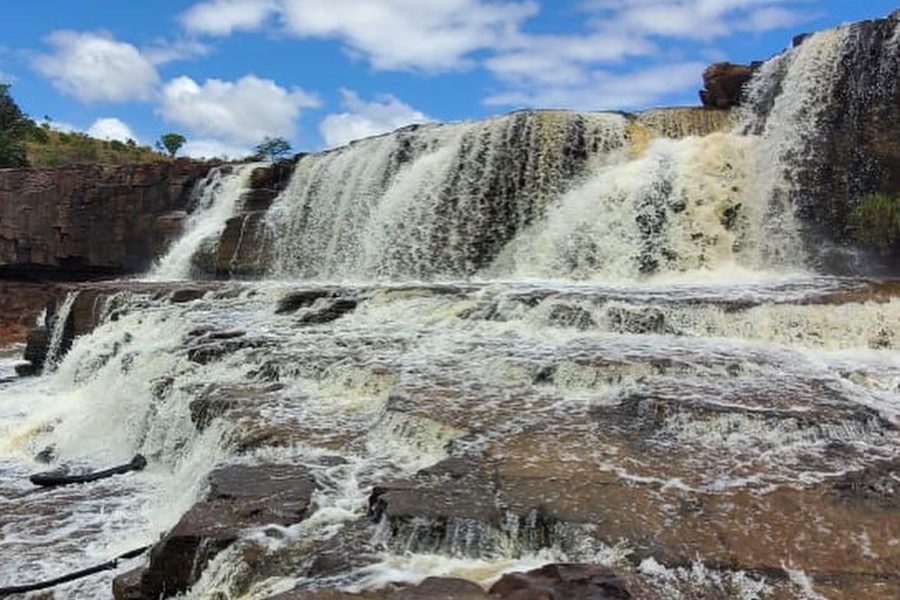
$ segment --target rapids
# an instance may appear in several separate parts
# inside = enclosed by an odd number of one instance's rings
[[[900,448],[900,293],[896,283],[817,275],[793,207],[792,168],[802,168],[803,150],[822,117],[818,107],[834,83],[834,66],[853,31],[843,28],[819,34],[766,64],[753,81],[750,104],[739,116],[692,119],[685,113],[619,114],[531,112],[466,123],[418,126],[299,159],[290,183],[265,216],[270,262],[261,281],[216,283],[187,298],[173,293],[238,210],[254,164],[217,169],[196,189],[197,205],[185,232],[144,281],[96,297],[94,331],[64,343],[78,290],[62,301],[50,323],[50,355],[40,378],[10,381],[0,357],[0,585],[40,580],[89,566],[160,539],[207,490],[207,474],[221,464],[302,464],[316,480],[310,513],[298,524],[253,527],[207,565],[189,598],[265,598],[280,592],[338,588],[354,593],[438,575],[460,577],[488,587],[504,574],[556,562],[597,562],[629,574],[646,598],[748,598],[883,597],[898,583],[900,526],[896,503]],[[103,468],[146,455],[147,470],[72,489],[34,490],[26,476],[47,467],[35,459],[47,447],[71,468]],[[113,576],[147,562],[138,558],[111,572],[57,588],[56,598],[107,597]]]

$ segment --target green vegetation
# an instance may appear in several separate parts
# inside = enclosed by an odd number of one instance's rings
[[[22,112],[9,93],[9,85],[0,83],[0,167],[23,167],[28,165],[25,141],[30,130],[34,128],[34,123]]]
[[[39,125],[22,112],[9,92],[10,85],[0,84],[0,167],[53,167],[84,163],[120,164],[154,162],[164,160],[165,156],[146,146],[139,146],[133,139],[126,142],[99,140],[80,132],[66,132],[55,130],[46,122]],[[50,121],[49,117],[45,117],[45,121]]]
[[[281,137],[272,138],[267,136],[255,147],[254,151],[257,158],[266,158],[271,161],[275,161],[283,158],[290,153],[292,149],[290,144],[285,138]]]
[[[45,124],[34,128],[25,144],[29,163],[36,167],[53,167],[84,163],[123,164],[157,162],[166,160],[166,156],[147,146],[139,146],[133,139],[126,142],[101,140],[93,138],[82,132],[63,132],[55,130]]]
[[[858,242],[875,247],[883,254],[888,254],[900,245],[900,197],[894,197],[881,193],[875,193],[865,198],[853,211],[850,217],[850,229],[853,236]]]
[[[185,137],[178,133],[170,132],[161,136],[158,145],[168,153],[170,158],[174,158],[179,150],[187,141]]]

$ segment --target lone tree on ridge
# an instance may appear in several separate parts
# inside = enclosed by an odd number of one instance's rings
[[[158,144],[169,154],[170,158],[174,158],[178,152],[187,140],[184,136],[178,133],[170,132],[172,133],[167,133],[161,136]]]
[[[291,152],[292,148],[288,140],[282,137],[273,138],[266,136],[261,143],[256,146],[254,150],[257,157],[266,158],[273,162],[282,158]]]

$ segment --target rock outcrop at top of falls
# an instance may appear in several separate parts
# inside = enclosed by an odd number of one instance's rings
[[[119,166],[103,165],[80,165],[58,168],[0,170],[0,278],[79,280],[143,272],[180,232],[185,213],[189,208],[194,184],[210,170],[210,164],[188,160]]]

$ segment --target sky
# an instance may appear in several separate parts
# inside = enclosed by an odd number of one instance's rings
[[[794,34],[828,28],[841,23],[885,16],[900,6],[896,0],[44,0],[25,2],[4,1],[0,14],[0,82],[11,82],[13,96],[27,114],[61,129],[77,129],[105,139],[134,139],[148,145],[170,130],[188,137],[183,153],[193,156],[241,156],[265,137],[286,137],[297,151],[315,151],[417,122],[465,120],[529,107],[589,110],[637,110],[651,107],[697,104],[703,68],[714,61],[746,62],[766,58],[786,48]]]

